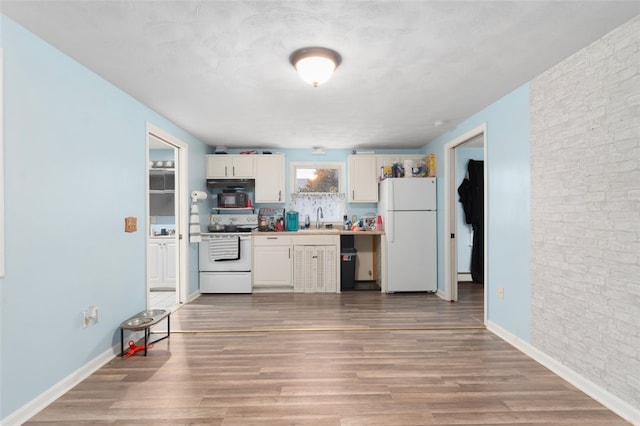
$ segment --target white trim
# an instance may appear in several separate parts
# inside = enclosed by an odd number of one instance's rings
[[[178,296],[180,304],[187,303],[189,296],[189,272],[188,221],[189,215],[188,192],[188,145],[179,139],[151,123],[147,122],[146,127],[146,150],[145,171],[148,167],[149,161],[149,135],[152,135],[165,141],[173,145],[177,148],[177,161],[178,185],[176,195],[178,202],[178,210],[176,220],[176,227],[178,254],[178,265],[179,275],[178,279],[179,285]],[[147,247],[148,247],[150,236],[148,231],[149,225],[147,222],[150,215],[148,199],[146,205],[146,217],[144,222],[146,225]],[[147,194],[149,183],[147,178]]]
[[[5,277],[5,243],[4,192],[4,123],[3,119],[4,115],[4,93],[3,89],[4,75],[4,59],[3,49],[0,47],[0,277]]]
[[[483,157],[485,162],[484,185],[484,226],[485,232],[483,249],[484,253],[484,325],[488,320],[487,297],[489,284],[488,279],[488,240],[487,236],[488,210],[488,160],[487,123],[483,124],[461,135],[444,145],[444,162],[445,166],[444,175],[444,231],[443,235],[444,241],[444,279],[446,300],[455,301],[458,297],[457,281],[452,278],[457,276],[457,268],[454,261],[455,258],[452,251],[456,249],[450,237],[451,232],[457,236],[455,226],[455,207],[454,202],[457,198],[452,196],[455,190],[455,148],[464,143],[481,135],[483,136]]]
[[[119,355],[119,344],[108,349],[86,364],[70,374],[36,397],[0,421],[1,426],[10,426],[23,424],[61,396],[90,376],[96,371]]]
[[[511,345],[573,385],[592,398],[596,400],[615,413],[635,425],[640,425],[640,409],[634,407],[608,391],[602,387],[596,384],[550,356],[491,321],[486,321],[487,329]]]

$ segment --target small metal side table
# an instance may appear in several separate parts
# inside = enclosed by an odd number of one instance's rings
[[[144,349],[144,356],[147,356],[147,349],[155,343],[170,337],[170,318],[171,312],[163,309],[144,310],[122,322],[120,326],[121,342],[121,357],[124,357],[125,353],[124,348],[124,330],[137,331],[144,330],[144,346],[141,347],[130,344],[131,349],[130,355],[140,350]],[[150,327],[167,318],[167,334],[160,338],[151,342],[149,341],[150,335]]]

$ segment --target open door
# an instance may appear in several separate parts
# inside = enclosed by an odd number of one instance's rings
[[[464,245],[469,246],[470,233],[468,227],[465,227],[459,202],[458,191],[460,176],[464,175],[466,160],[472,159],[479,160],[478,156],[470,155],[465,148],[481,148],[481,159],[485,161],[485,170],[487,170],[486,163],[487,156],[486,125],[482,125],[468,132],[445,145],[444,149],[445,161],[445,210],[444,214],[445,222],[444,262],[445,266],[445,299],[452,301],[458,301],[458,283],[461,271],[465,272],[469,258],[465,257]],[[484,260],[484,287],[483,291],[484,305],[484,324],[487,320],[487,289],[489,284],[487,280],[487,236],[485,235],[482,249]],[[485,195],[484,200],[484,229],[486,229],[488,205],[487,200],[487,174],[485,171],[484,176]]]
[[[187,253],[185,234],[187,207],[185,192],[186,160],[186,145],[159,129],[148,124],[147,139],[147,229],[147,279],[146,288],[148,309],[175,309],[187,299],[188,288],[186,275]]]

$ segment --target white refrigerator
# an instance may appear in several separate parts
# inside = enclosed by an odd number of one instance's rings
[[[436,216],[436,185],[435,178],[387,178],[380,183],[379,192],[378,214],[383,217],[384,237],[387,258],[386,267],[386,292],[435,292],[437,288],[437,239]]]

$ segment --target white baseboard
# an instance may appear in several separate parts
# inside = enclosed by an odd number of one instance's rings
[[[196,299],[201,296],[201,293],[198,291],[191,293],[187,298],[186,304],[188,304],[192,302]]]
[[[472,276],[470,272],[458,272],[457,274],[457,278],[458,282],[471,282],[473,281]]]
[[[47,406],[113,359],[120,353],[120,349],[119,344],[107,350],[77,370],[73,372],[44,392],[29,402],[0,421],[0,425],[5,426],[18,426],[24,423],[34,416]]]
[[[447,297],[445,292],[439,289],[436,291],[436,295],[442,299],[448,301],[449,301]]]
[[[491,321],[487,321],[487,329],[528,356],[549,369],[556,374],[626,420],[637,426],[640,426],[640,409],[633,406],[594,383],[555,359],[504,329]]]

